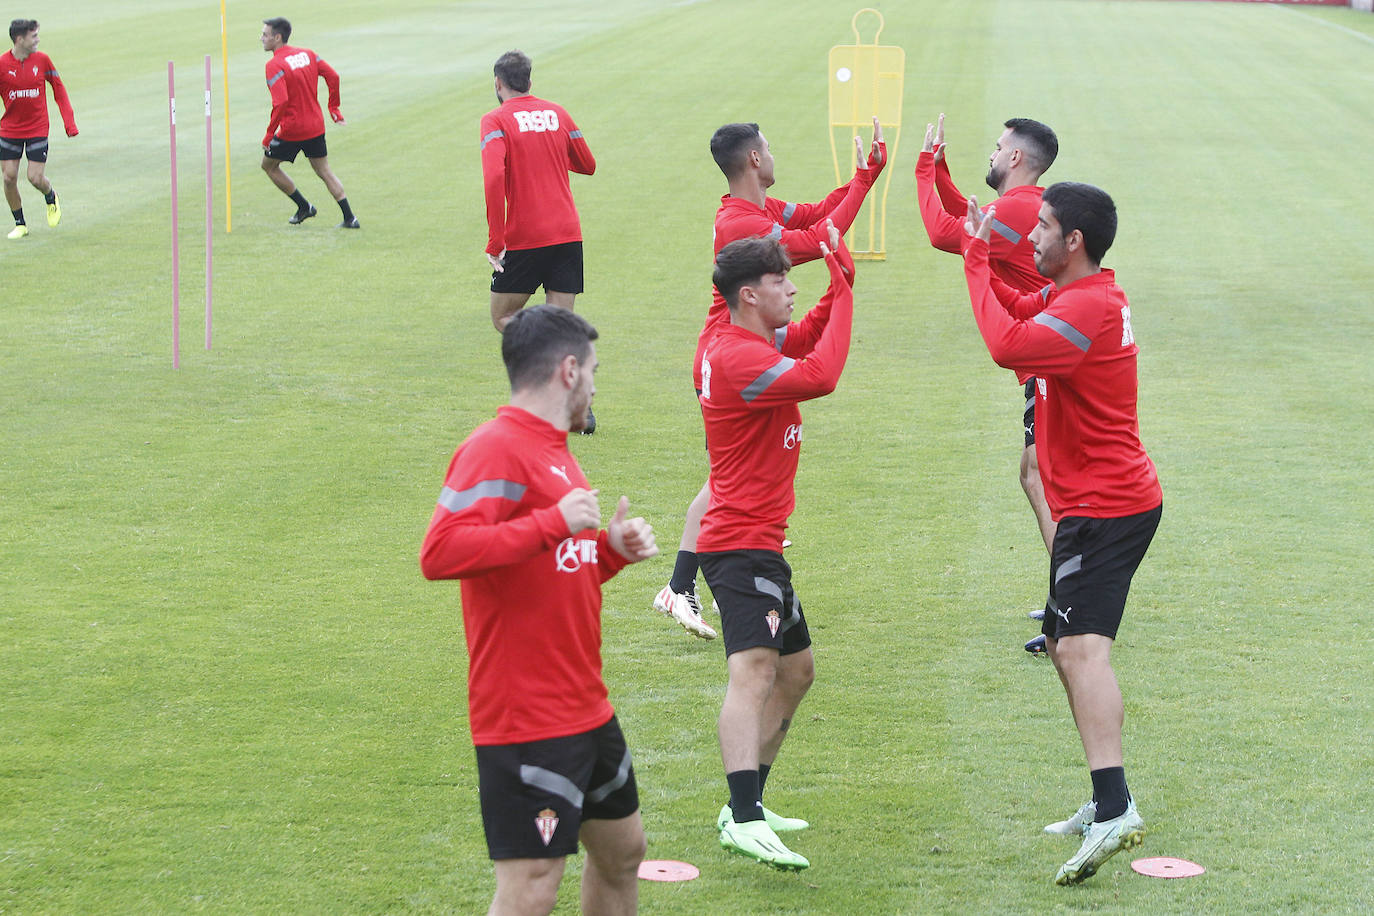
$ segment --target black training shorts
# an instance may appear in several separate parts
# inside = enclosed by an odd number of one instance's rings
[[[1025,403],[1023,414],[1024,440],[1024,447],[1028,448],[1033,446],[1035,442],[1035,411],[1037,378],[1033,377],[1024,385]]]
[[[290,141],[284,140],[279,137],[273,137],[265,153],[268,158],[288,162],[295,162],[298,153],[303,152],[308,159],[323,158],[327,156],[327,147],[324,133],[314,137],[299,141]]]
[[[27,156],[30,162],[47,162],[49,147],[47,137],[16,138],[8,138],[0,137],[0,160],[18,160],[24,155],[27,147]]]
[[[1050,590],[1041,632],[1054,639],[1089,633],[1116,638],[1132,578],[1144,557],[1160,521],[1162,510],[1161,506],[1143,513],[1119,518],[1095,518],[1068,516],[1060,518],[1053,543]]]
[[[591,819],[620,819],[632,815],[639,807],[636,782],[630,754],[616,717],[595,729],[575,735],[510,745],[476,746],[481,809],[490,859],[563,857],[577,852],[581,822]]]
[[[581,241],[577,241],[537,248],[508,251],[504,254],[503,271],[492,271],[491,292],[498,293],[532,294],[542,285],[547,295],[551,292],[578,294],[583,293],[583,246]]]
[[[720,609],[724,645],[727,657],[735,652],[757,647],[774,648],[782,655],[794,654],[811,647],[809,632],[800,603],[792,589],[790,567],[779,552],[756,549],[698,553],[700,568]]]

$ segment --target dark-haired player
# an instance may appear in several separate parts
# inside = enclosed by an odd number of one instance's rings
[[[328,109],[333,122],[343,124],[345,120],[340,111],[339,74],[312,50],[288,45],[292,29],[290,22],[283,18],[265,19],[260,39],[264,50],[273,55],[266,65],[266,79],[272,102],[271,118],[262,144],[264,152],[262,167],[275,186],[292,199],[298,208],[288,222],[296,225],[316,215],[317,211],[299,191],[293,181],[281,168],[283,162],[294,162],[298,153],[304,152],[311,166],[338,204],[343,215],[339,228],[357,229],[361,226],[352,211],[341,183],[332,171],[328,162],[324,120],[318,99],[318,81],[322,76],[328,88]]]
[[[1094,798],[1067,821],[1083,823],[1081,849],[1056,873],[1057,884],[1076,884],[1089,877],[1116,852],[1139,845],[1146,831],[1124,777],[1122,744],[1123,700],[1109,659],[1133,576],[1145,554],[1161,518],[1162,494],[1155,468],[1140,442],[1137,412],[1137,352],[1129,304],[1112,271],[1099,266],[1116,233],[1117,213],[1108,194],[1088,184],[1060,182],[1045,189],[1036,228],[1030,234],[1036,266],[1053,284],[1036,294],[1020,293],[996,278],[989,266],[989,245],[999,214],[995,206],[980,212],[974,199],[969,200],[964,270],[977,325],[996,364],[1036,376],[1037,451],[1047,500],[1057,525],[1051,553],[1049,595],[1043,627],[1048,653],[1063,683],[1090,769]]]
[[[711,464],[710,497],[697,543],[702,570],[719,606],[729,679],[718,723],[718,735],[730,798],[716,820],[722,847],[781,870],[808,868],[809,860],[785,847],[776,830],[805,828],[806,821],[778,816],[763,806],[762,798],[767,778],[799,705],[815,678],[808,626],[791,581],[791,569],[782,555],[784,533],[795,502],[794,485],[802,439],[801,402],[826,395],[835,389],[849,352],[852,324],[852,275],[845,275],[838,253],[840,234],[834,223],[826,222],[827,239],[819,245],[831,278],[824,298],[799,322],[790,321],[796,289],[787,276],[791,263],[780,240],[750,237],[725,246],[716,257],[713,282],[727,304],[729,320],[718,325],[701,357],[701,402]]]
[[[426,579],[462,579],[463,626],[469,655],[469,718],[477,758],[482,816],[497,883],[491,914],[545,914],[553,910],[566,856],[586,845],[581,894],[582,912],[626,916],[637,909],[637,869],[646,848],[631,758],[601,675],[601,584],[627,565],[657,554],[652,530],[642,518],[626,518],[628,502],[623,496],[604,531],[598,498],[567,448],[567,434],[584,423],[595,391],[596,329],[570,310],[542,304],[513,315],[502,336],[502,353],[511,386],[510,402],[457,447],[419,556]]]
[[[722,198],[713,226],[713,254],[718,254],[729,243],[749,237],[768,237],[780,241],[794,265],[819,258],[826,238],[825,220],[830,220],[842,235],[849,230],[873,184],[886,163],[886,150],[880,122],[875,116],[872,142],[866,162],[860,141],[855,137],[858,164],[852,181],[832,191],[824,200],[813,204],[790,203],[767,195],[767,191],[774,183],[774,156],[757,123],[730,123],[719,128],[710,139],[711,154],[727,180],[728,192]],[[655,597],[653,607],[681,624],[687,631],[703,638],[714,638],[715,632],[701,619],[701,606],[696,593],[697,562],[697,537],[710,495],[709,480],[689,504],[670,582]],[[729,309],[719,292],[715,290],[694,358],[694,387],[700,391],[702,351],[719,326],[729,321]],[[837,253],[849,275],[853,275],[853,261],[841,242]]]
[[[479,126],[488,231],[485,254],[493,270],[490,303],[492,322],[499,331],[541,285],[548,303],[570,309],[583,289],[583,248],[579,217],[572,197],[569,172],[592,175],[597,165],[580,129],[563,107],[531,94],[532,62],[524,53],[514,49],[500,56],[492,69],[499,107],[483,115]]]
[[[4,113],[0,120],[0,161],[6,198],[15,220],[15,227],[7,236],[12,240],[29,235],[18,187],[18,167],[21,156],[28,156],[27,180],[45,196],[48,226],[55,227],[61,219],[60,203],[45,170],[48,153],[48,115],[45,83],[50,83],[69,138],[79,134],[67,91],[51,59],[37,49],[39,42],[39,24],[36,20],[16,19],[11,22],[9,32],[14,48],[0,57],[0,96],[3,100]]]
[[[1036,292],[1045,287],[1049,281],[1036,270],[1029,235],[1036,225],[1043,189],[1037,183],[1057,157],[1058,141],[1054,131],[1039,121],[1023,118],[1008,119],[990,157],[985,183],[999,195],[993,203],[999,215],[990,239],[990,265],[994,275],[1020,292]],[[954,183],[945,160],[944,115],[940,115],[936,125],[929,125],[915,171],[920,213],[933,247],[956,254],[962,252],[967,201]],[[1052,547],[1055,527],[1044,494],[1035,452],[1034,380],[1018,372],[1018,383],[1024,387],[1023,427],[1024,433],[1019,472],[1020,483],[1032,508],[1047,551]],[[1025,648],[1043,652],[1044,637],[1036,636]]]

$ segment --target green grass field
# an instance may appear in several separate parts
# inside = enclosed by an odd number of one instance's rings
[[[477,805],[457,586],[422,581],[416,551],[454,445],[507,396],[487,303],[477,121],[492,104],[490,62],[515,45],[535,58],[534,89],[573,112],[599,160],[596,176],[574,180],[586,238],[588,291],[577,307],[601,328],[597,435],[572,443],[588,477],[654,522],[665,557],[627,570],[606,586],[605,674],[636,757],[650,856],[699,865],[698,881],[641,886],[645,914],[1374,911],[1374,689],[1370,688],[1374,436],[1369,151],[1374,145],[1374,16],[1345,10],[1139,0],[910,0],[884,3],[883,41],[906,48],[904,123],[892,168],[886,262],[860,264],[853,355],[837,393],[805,407],[807,438],[789,554],[815,639],[819,678],[769,784],[770,805],[814,823],[794,844],[814,866],[791,877],[724,855],[711,824],[725,794],[713,729],[725,678],[720,645],[694,641],[649,610],[706,467],[688,372],[708,293],[711,219],[724,184],[705,147],[721,122],[759,120],[778,158],[777,197],[814,201],[835,185],[825,127],[826,51],[851,40],[849,8],[815,0],[366,2],[303,0],[277,10],[229,3],[234,231],[224,233],[222,182],[217,176],[214,349],[203,350],[203,55],[215,54],[215,170],[223,174],[218,17],[213,2],[75,0],[32,12],[73,96],[81,137],[54,136],[49,172],[64,201],[63,224],[49,230],[37,192],[23,192],[33,235],[0,245],[0,470],[0,913],[484,912],[493,886]],[[930,250],[915,210],[912,169],[925,124],[944,111],[954,177],[975,191],[1003,119],[1026,114],[1055,126],[1063,152],[1046,180],[1090,180],[1116,197],[1122,228],[1107,260],[1130,297],[1141,348],[1141,430],[1166,488],[1165,520],[1135,587],[1114,658],[1127,700],[1126,768],[1150,831],[1141,854],[1191,858],[1209,872],[1186,882],[1138,877],[1123,854],[1081,888],[1055,888],[1051,878],[1074,844],[1040,834],[1090,792],[1080,747],[1054,672],[1020,650],[1044,590],[1046,559],[1016,478],[1021,400],[1011,375],[991,364],[972,322],[957,258]],[[304,160],[289,169],[322,214],[302,227],[257,167],[268,110],[258,20],[281,13],[342,74],[346,126],[329,131],[331,160],[364,227],[348,234]],[[177,60],[181,118],[182,369],[172,371],[166,60]],[[814,264],[795,271],[802,298],[819,296],[823,273]],[[578,858],[571,859],[558,912],[575,912]]]

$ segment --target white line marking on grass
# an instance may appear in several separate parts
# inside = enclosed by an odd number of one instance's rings
[[[1274,4],[1275,8],[1281,9],[1312,22],[1334,28],[1361,40],[1374,44],[1374,37],[1364,33],[1313,15],[1301,12],[1295,8]]]

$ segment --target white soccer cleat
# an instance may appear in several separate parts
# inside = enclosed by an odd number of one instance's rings
[[[1096,807],[1095,802],[1090,800],[1079,808],[1077,812],[1065,820],[1046,825],[1043,829],[1045,833],[1066,836],[1082,836],[1088,825],[1094,821],[1096,814]]]
[[[1119,851],[1138,847],[1143,841],[1146,827],[1132,800],[1123,814],[1109,821],[1088,824],[1080,850],[1058,870],[1055,881],[1057,885],[1065,886],[1079,883],[1095,874],[1104,863]]]
[[[655,598],[653,604],[654,609],[676,621],[691,634],[703,639],[714,639],[717,635],[716,631],[704,622],[701,615],[701,607],[697,596],[692,592],[674,593],[670,585],[664,587]]]

